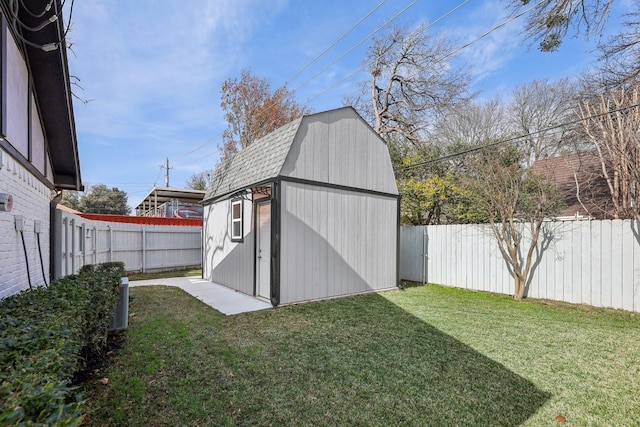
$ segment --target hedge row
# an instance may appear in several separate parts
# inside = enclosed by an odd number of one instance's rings
[[[70,384],[75,373],[84,367],[85,361],[99,353],[104,349],[117,293],[124,270],[123,263],[105,263],[105,264],[85,266],[78,274],[65,277],[53,282],[47,287],[37,287],[6,298],[0,304],[0,425],[23,425],[72,426],[80,424],[83,404],[81,397]]]

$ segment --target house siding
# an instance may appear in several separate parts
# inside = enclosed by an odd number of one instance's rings
[[[24,236],[31,279],[33,287],[45,284],[40,261],[40,250],[44,266],[45,275],[49,281],[49,235],[50,213],[49,207],[50,193],[49,188],[33,176],[15,159],[7,154],[4,150],[0,149],[0,192],[11,194],[13,198],[13,210],[9,212],[0,212],[0,265],[0,298],[4,298],[27,288],[29,284],[25,258],[21,235],[15,228],[15,215],[22,215],[24,219]],[[35,221],[41,221],[40,245],[39,249],[35,227]]]
[[[282,197],[280,293],[280,303],[284,304],[388,289],[396,286],[397,199],[392,196],[383,196],[301,183],[282,181]]]
[[[231,242],[231,200],[226,199],[206,206],[203,213],[203,278],[230,288],[250,295],[254,295],[254,276],[255,242],[253,218],[253,204],[251,200],[243,200],[243,242]]]

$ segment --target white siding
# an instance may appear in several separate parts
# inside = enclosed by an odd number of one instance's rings
[[[345,108],[313,115],[304,119],[301,124],[281,172],[283,176],[370,190],[391,194],[398,194],[391,163],[385,143],[351,108]]]
[[[31,174],[13,158],[0,148],[0,192],[12,194],[14,203],[12,212],[0,212],[0,299],[28,288],[27,268],[21,236],[15,229],[15,215],[23,215],[25,227],[24,236],[32,286],[38,286],[44,284],[39,249],[41,250],[45,274],[48,283],[49,269],[49,226],[50,222],[49,203],[50,190]],[[41,222],[40,248],[35,230],[35,221]]]
[[[397,199],[296,183],[282,182],[280,300],[282,304],[388,289],[396,286]]]
[[[244,238],[242,242],[231,242],[231,200],[224,200],[204,207],[203,223],[204,227],[203,260],[203,277],[208,280],[250,295],[254,295],[254,255],[255,239],[254,232],[252,202],[246,199],[243,204],[243,232]]]
[[[549,222],[544,224],[546,236],[541,235],[537,250],[541,255],[534,259],[535,265],[527,295],[533,298],[539,298],[640,312],[640,224],[630,220],[604,220],[600,221],[585,221]],[[473,225],[442,225],[421,227],[402,227],[400,256],[401,260],[400,276],[403,280],[422,281],[423,232],[427,231],[428,244],[426,281],[450,286],[508,294],[513,292],[513,280],[499,251],[495,238],[487,226]],[[526,238],[522,248],[528,248],[528,242]]]
[[[26,158],[28,158],[28,100],[29,96],[28,85],[28,74],[26,64],[11,34],[7,27],[6,40],[6,57],[7,61],[6,70],[6,87],[4,88],[7,108],[5,112],[6,116],[6,138],[13,146],[17,150]]]

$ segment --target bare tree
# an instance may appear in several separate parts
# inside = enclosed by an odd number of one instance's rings
[[[467,99],[469,81],[468,72],[453,67],[448,60],[451,50],[449,43],[445,39],[429,35],[423,25],[413,29],[406,27],[394,27],[386,34],[374,40],[364,61],[370,76],[370,80],[367,86],[369,95],[360,100],[368,98],[369,104],[360,103],[356,106],[366,118],[370,119],[375,131],[387,140],[405,141],[415,144],[424,141],[427,127],[434,121],[437,114],[456,102]]]
[[[461,146],[476,146],[484,144],[488,141],[503,139],[509,132],[504,105],[499,97],[484,101],[471,100],[458,103],[448,110],[447,114],[439,118],[434,127],[433,138],[440,146],[455,148]]]
[[[608,96],[602,95],[594,100],[584,100],[580,106],[580,110],[584,131],[597,152],[600,160],[603,175],[608,185],[612,200],[615,218],[634,218],[640,222],[640,89],[637,87],[631,90],[612,91]]]
[[[207,171],[203,171],[198,173],[193,173],[187,182],[186,187],[191,189],[198,190],[207,190],[207,189],[211,183],[211,180],[214,173],[212,169]]]
[[[532,0],[509,0],[509,5],[514,15],[519,13],[528,8],[533,8],[528,14],[524,32],[527,38],[538,43],[541,51],[550,52],[558,50],[564,37],[572,30],[576,35],[583,32],[587,38],[595,36],[599,38],[608,19],[613,0],[549,0],[539,1],[532,6]]]
[[[526,162],[530,165],[537,159],[556,156],[570,136],[566,127],[556,128],[560,124],[567,122],[574,113],[574,109],[576,97],[576,87],[570,79],[562,79],[552,83],[547,80],[537,80],[520,85],[513,90],[511,100],[508,107],[509,117],[513,131],[518,135],[525,135],[526,153]]]
[[[640,80],[640,4],[636,4],[637,10],[627,14],[622,24],[622,29],[616,36],[612,37],[605,43],[600,44],[599,49],[601,53],[600,58],[600,68],[596,74],[600,79],[600,85],[606,88],[617,89],[637,85]]]
[[[485,153],[470,161],[474,174],[467,177],[467,187],[473,198],[475,207],[485,213],[502,255],[509,266],[514,282],[513,298],[519,301],[523,298],[536,253],[545,218],[556,216],[562,206],[562,202],[554,185],[542,177],[534,175],[530,168],[523,167],[522,162],[524,154],[513,146],[489,153]]]

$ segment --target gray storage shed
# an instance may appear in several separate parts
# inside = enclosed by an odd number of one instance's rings
[[[269,299],[274,306],[383,290],[396,287],[398,280],[399,196],[390,159],[385,143],[351,106],[301,117],[256,141],[219,168],[204,198],[203,233],[203,278],[247,294]]]

